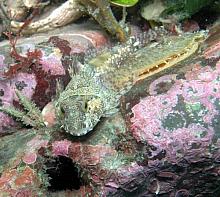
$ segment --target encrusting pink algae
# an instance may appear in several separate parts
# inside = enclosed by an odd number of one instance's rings
[[[8,68],[10,66],[4,63],[5,57],[2,55],[0,55],[0,106],[13,106],[14,102],[18,102],[18,99],[14,90],[18,90],[29,99],[31,100],[38,90],[42,93],[46,87],[45,94],[49,94],[51,87],[47,84],[48,76],[53,76],[54,79],[56,76],[60,76],[65,75],[65,71],[61,61],[61,57],[59,53],[56,54],[55,52],[48,55],[42,50],[43,55],[41,60],[40,60],[42,72],[45,72],[46,74],[41,76],[41,72],[34,72],[28,73],[24,71],[16,73],[11,79],[4,77],[4,73]],[[15,124],[11,117],[0,111],[0,132],[6,132],[6,129]],[[25,54],[28,50],[27,45],[23,45],[21,48]]]
[[[154,86],[150,86],[151,90],[154,94],[143,99],[136,105],[132,108],[133,116],[131,119],[132,125],[132,133],[136,140],[147,143],[157,149],[152,149],[151,159],[155,157],[161,152],[165,152],[164,158],[170,162],[175,163],[183,157],[192,161],[208,155],[207,151],[214,137],[216,116],[219,116],[220,82],[219,76],[220,72],[220,61],[216,63],[216,67],[212,68],[209,66],[202,67],[199,63],[191,66],[194,67],[185,74],[185,79],[176,79],[171,75],[161,77],[165,83],[169,82],[168,78],[174,82],[173,86],[164,94],[156,94],[156,90],[153,90],[157,83],[153,82]],[[198,158],[190,157],[190,155],[195,155],[195,151]],[[163,81],[159,79],[157,79],[158,83]],[[152,164],[150,160],[149,165]]]
[[[15,77],[10,80],[6,79],[2,79],[0,83],[0,106],[11,106],[13,105],[13,101],[17,101],[18,103],[18,99],[15,92],[16,89],[20,90],[27,98],[31,99],[32,95],[34,94],[34,90],[36,86],[36,82],[35,77],[33,74],[23,73],[18,73]],[[2,112],[0,112],[0,132],[4,129],[2,128],[7,128],[11,126],[9,125],[13,125],[13,121],[14,122],[11,117]]]

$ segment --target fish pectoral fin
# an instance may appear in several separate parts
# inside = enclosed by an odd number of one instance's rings
[[[103,117],[110,117],[119,111],[119,109],[117,108],[113,108],[109,110],[105,113]]]

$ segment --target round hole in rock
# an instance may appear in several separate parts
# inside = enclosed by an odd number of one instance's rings
[[[50,161],[49,160],[46,164],[46,172],[49,178],[50,178],[49,182],[50,186],[48,186],[48,190],[54,192],[64,190],[78,190],[82,184],[82,180],[80,177],[79,171],[77,167],[72,161],[71,159],[63,156],[58,156],[60,157],[55,158]]]

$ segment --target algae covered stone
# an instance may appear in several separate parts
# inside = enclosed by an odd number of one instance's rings
[[[204,7],[210,5],[215,1],[213,0],[193,0],[195,1],[187,0],[175,0],[177,1],[171,0],[164,0],[166,1],[160,0],[155,0],[151,1],[148,1],[144,2],[141,9],[141,16],[147,20],[152,20],[160,22],[170,23],[174,21],[177,21],[185,19],[190,17]]]

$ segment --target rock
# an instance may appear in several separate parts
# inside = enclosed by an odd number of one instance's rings
[[[75,25],[64,28],[66,29],[65,34],[59,32],[53,33],[49,36],[44,34],[39,35],[28,38],[22,38],[18,40],[16,46],[18,55],[13,59],[10,55],[11,46],[7,41],[1,42],[0,46],[2,49],[0,53],[0,89],[4,95],[0,95],[0,100],[2,105],[9,106],[18,101],[13,90],[18,89],[30,99],[32,99],[37,105],[41,109],[55,97],[57,80],[58,82],[58,79],[63,87],[69,82],[70,78],[68,71],[69,67],[73,67],[74,57],[78,56],[82,59],[87,51],[98,50],[109,44],[109,40],[104,33],[96,28],[90,28],[91,24],[83,27]],[[12,119],[0,112],[0,131],[14,124]],[[48,124],[52,124],[53,120],[48,120],[49,113],[47,113],[46,117]],[[5,70],[10,75],[6,78],[4,74]],[[40,56],[33,56],[38,52]],[[28,60],[30,64],[27,64]]]
[[[219,81],[220,65],[219,49],[218,47],[220,30],[215,31],[214,37],[210,36],[198,52],[176,65],[136,83],[134,87],[121,100],[120,111],[113,116],[103,119],[91,133],[81,138],[73,137],[61,132],[59,127],[52,131],[48,128],[23,130],[1,138],[0,153],[0,168],[2,172],[0,192],[11,196],[11,192],[28,192],[27,197],[30,192],[38,191],[44,196],[60,196],[77,195],[81,192],[87,193],[87,196],[109,196],[113,197],[130,196],[212,196],[219,196],[219,171],[220,167],[219,132],[219,91],[220,85]],[[79,188],[74,191],[48,191],[48,188],[53,188],[53,184],[61,185],[72,177],[75,182],[80,182]],[[55,179],[49,181],[48,177],[53,175],[51,171],[57,175]],[[27,174],[31,176],[27,180],[23,177]],[[65,51],[70,52],[69,48],[64,45]],[[77,176],[71,173],[77,169]],[[39,186],[39,182],[44,186],[44,190]],[[11,186],[12,190],[7,189],[6,185]],[[24,179],[26,183],[29,187],[24,186]],[[32,169],[33,163],[36,168]],[[25,164],[24,168],[19,168]],[[62,175],[63,179],[58,179]],[[69,170],[67,174],[65,169]],[[51,182],[52,186],[48,187]]]
[[[151,2],[146,2],[142,5],[141,10],[141,16],[147,20],[153,20],[158,22],[169,23],[177,22],[191,17],[194,14],[204,7],[209,6],[214,2],[213,0],[205,1],[198,1],[196,0],[192,2],[190,1],[177,0],[176,2],[168,1],[155,0]]]
[[[1,185],[1,195],[4,196],[38,196],[39,193],[37,192],[36,188],[40,186],[40,182],[38,178],[37,177],[36,172],[28,166],[27,166],[22,169],[19,170],[13,169],[6,171],[2,174],[0,179]]]

